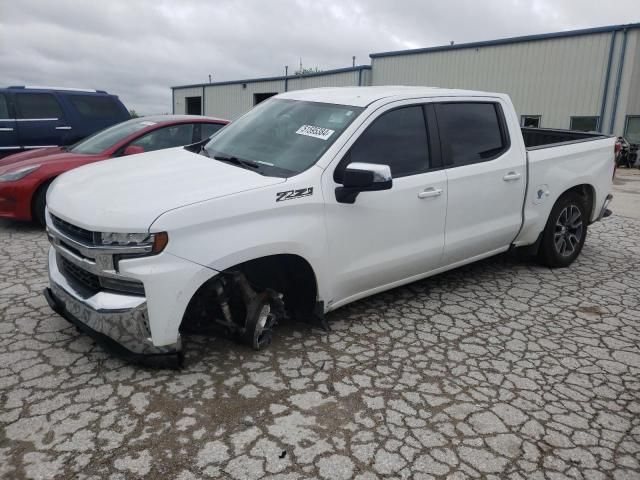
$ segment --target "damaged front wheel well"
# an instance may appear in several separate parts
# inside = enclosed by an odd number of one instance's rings
[[[286,316],[300,318],[313,315],[316,306],[317,290],[316,279],[312,268],[306,260],[296,255],[281,254],[254,259],[229,268],[205,282],[193,296],[186,310],[180,329],[184,333],[196,333],[205,334],[212,331],[235,337],[259,350],[270,342],[272,330],[278,320]]]

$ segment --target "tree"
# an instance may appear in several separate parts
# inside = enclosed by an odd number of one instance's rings
[[[313,68],[303,68],[301,67],[300,69],[295,71],[293,74],[297,76],[309,74],[322,72],[322,70],[317,67]]]

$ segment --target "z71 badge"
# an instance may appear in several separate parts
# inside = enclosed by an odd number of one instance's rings
[[[290,200],[313,195],[313,187],[305,188],[280,192],[277,192],[276,197],[276,201],[278,202],[286,200]]]

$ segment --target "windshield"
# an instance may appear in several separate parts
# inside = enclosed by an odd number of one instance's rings
[[[150,121],[143,118],[136,118],[113,126],[96,133],[88,137],[69,148],[70,152],[82,154],[97,154],[102,152],[107,149],[112,147],[128,136],[140,130],[156,124],[156,122]]]
[[[228,125],[209,141],[204,147],[210,157],[229,158],[255,163],[263,174],[277,176],[290,176],[305,170],[315,163],[363,109],[358,107],[282,99],[272,99],[263,102],[237,121]]]

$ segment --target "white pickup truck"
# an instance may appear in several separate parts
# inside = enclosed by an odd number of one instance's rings
[[[264,102],[202,144],[110,160],[75,169],[57,178],[48,192],[47,230],[51,244],[49,259],[50,287],[44,292],[52,308],[81,329],[133,359],[155,357],[181,359],[181,332],[223,331],[259,349],[268,344],[277,321],[286,316],[323,322],[324,314],[349,302],[518,247],[526,247],[547,267],[567,267],[577,258],[584,244],[589,224],[609,214],[616,139],[603,134],[522,128],[508,95],[434,88],[378,87],[317,89],[284,93]]]

